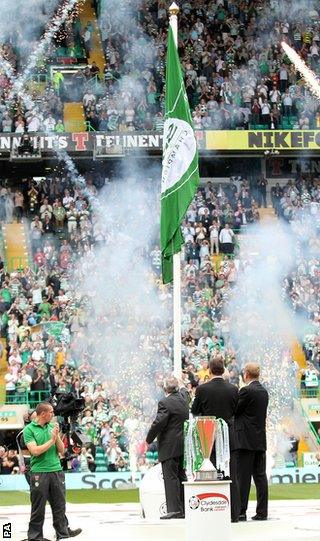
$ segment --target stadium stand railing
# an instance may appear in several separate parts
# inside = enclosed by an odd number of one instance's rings
[[[50,395],[50,391],[46,390],[41,391],[32,391],[17,393],[5,397],[4,404],[13,404],[17,405],[25,404],[32,408],[38,404],[49,399]],[[3,393],[3,389],[0,388],[0,395],[4,394]]]

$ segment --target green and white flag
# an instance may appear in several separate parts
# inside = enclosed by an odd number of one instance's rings
[[[163,284],[173,281],[173,254],[180,252],[184,240],[181,231],[181,224],[194,195],[199,182],[198,157],[197,145],[180,63],[176,45],[174,39],[172,28],[169,26],[168,37],[166,67],[165,121],[164,126],[161,196],[161,229],[160,233],[161,243]]]

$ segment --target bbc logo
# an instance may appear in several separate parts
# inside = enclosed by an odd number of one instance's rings
[[[3,525],[3,535],[2,533],[3,539],[11,539],[11,523],[8,523]]]

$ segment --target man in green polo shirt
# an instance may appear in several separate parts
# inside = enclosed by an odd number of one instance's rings
[[[28,531],[28,541],[45,541],[43,537],[43,528],[46,502],[49,501],[52,510],[53,522],[57,540],[73,537],[81,533],[82,529],[70,530],[66,516],[65,483],[65,477],[61,465],[59,455],[64,455],[64,446],[59,435],[59,427],[57,423],[51,422],[54,414],[52,405],[48,403],[40,403],[36,409],[36,418],[23,429],[23,439],[31,455],[30,464],[30,484],[31,514]]]

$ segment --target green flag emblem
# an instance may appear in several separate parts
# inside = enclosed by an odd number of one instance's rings
[[[165,116],[163,143],[163,154],[161,192],[161,227],[160,236],[161,242],[163,283],[167,283],[173,280],[173,254],[180,252],[184,240],[181,231],[181,224],[188,208],[195,194],[199,181],[198,156],[197,145],[180,63],[172,29],[169,26],[166,67],[166,83]]]

